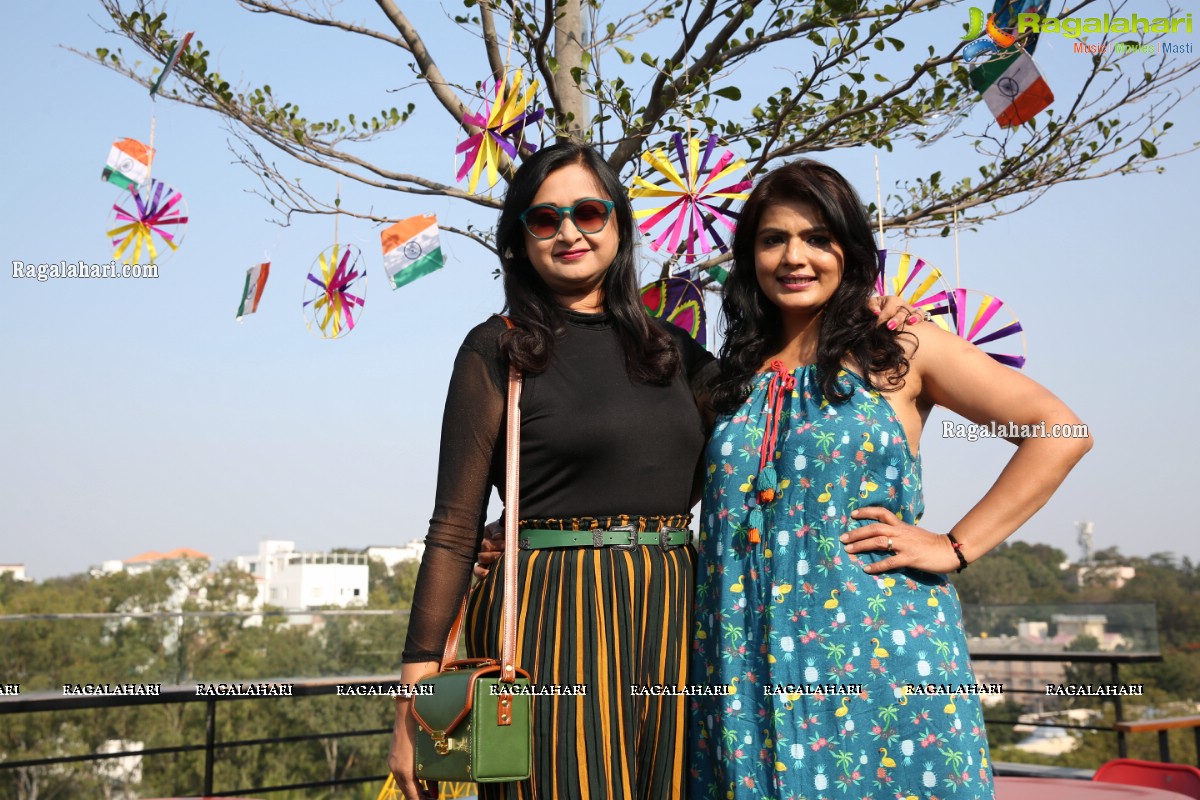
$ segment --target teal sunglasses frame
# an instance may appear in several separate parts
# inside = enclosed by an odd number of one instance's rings
[[[561,230],[563,222],[569,217],[580,232],[586,235],[593,235],[601,232],[611,218],[616,202],[597,198],[582,198],[571,206],[559,207],[549,203],[532,206],[520,214],[519,218],[528,233],[536,239],[543,240],[554,238]],[[598,202],[605,208],[604,222],[595,230],[585,230],[581,228],[575,218],[575,210],[579,205],[590,202]],[[559,215],[558,225],[550,235],[540,236],[533,232],[529,226],[527,215],[539,209],[552,209]]]

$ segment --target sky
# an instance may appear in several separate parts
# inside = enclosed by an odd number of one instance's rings
[[[306,330],[300,307],[304,276],[335,235],[331,217],[306,217],[280,228],[252,173],[235,162],[231,133],[216,114],[149,97],[144,88],[69,51],[121,46],[97,1],[72,0],[62,4],[14,3],[0,37],[6,117],[0,140],[9,157],[1,218],[0,309],[4,362],[0,409],[0,564],[22,563],[38,581],[154,550],[191,547],[220,561],[256,551],[261,539],[292,539],[304,551],[404,543],[424,537],[433,503],[438,434],[452,358],[467,331],[503,305],[493,255],[461,238],[443,233],[446,268],[394,292],[385,284],[377,224],[341,218],[337,240],[361,246],[368,265],[367,303],[359,327],[342,339],[325,342]],[[1002,297],[1027,329],[1027,374],[1059,395],[1090,427],[1096,446],[1042,510],[1013,539],[1051,544],[1077,559],[1076,521],[1095,522],[1095,546],[1140,556],[1163,551],[1200,558],[1195,522],[1179,510],[1195,475],[1187,418],[1194,389],[1196,188],[1200,154],[1168,160],[1164,175],[1119,176],[1056,187],[1030,207],[960,234],[957,247],[960,284]],[[218,70],[234,85],[268,83],[312,119],[374,112],[413,101],[418,111],[407,124],[364,152],[396,168],[453,184],[455,128],[394,47],[210,2],[172,2],[172,28],[197,31]],[[10,263],[111,262],[105,231],[117,189],[98,178],[112,141],[129,136],[147,142],[153,116],[157,154],[152,174],[184,192],[190,219],[184,243],[152,279],[34,281],[9,277]],[[928,530],[946,531],[982,496],[1013,451],[1005,442],[944,439],[938,409],[922,437]],[[405,3],[450,79],[471,83],[487,72],[485,56],[445,18],[459,6]],[[450,200],[367,190],[343,181],[343,207],[372,208],[394,218],[436,212],[444,223],[490,227],[496,212]],[[879,154],[883,187],[940,169],[948,176],[973,173],[979,163],[968,142],[948,139],[924,150],[903,147]],[[1074,96],[1084,65],[1066,37],[1042,35],[1037,63],[1061,99]],[[954,276],[954,238],[912,238],[894,230],[887,245],[910,250]],[[875,197],[873,149],[819,155],[845,172],[866,199]],[[257,315],[234,321],[247,267],[269,258],[273,268]],[[1192,95],[1176,110],[1166,150],[1186,149],[1200,138],[1200,101]],[[965,19],[965,5],[910,35],[936,47],[953,48]],[[329,200],[338,192],[336,179],[271,153],[284,172]],[[346,0],[338,14],[386,30],[387,22],[373,2]],[[747,90],[782,73],[768,63],[733,78]],[[1125,11],[1153,15],[1159,0],[1133,0]],[[963,129],[979,130],[990,119],[980,103]]]

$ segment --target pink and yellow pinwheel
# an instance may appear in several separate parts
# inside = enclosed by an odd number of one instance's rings
[[[652,198],[669,201],[664,205],[635,211],[635,218],[643,221],[639,227],[643,234],[651,235],[651,231],[662,222],[668,223],[649,246],[656,252],[662,250],[685,257],[687,263],[693,263],[698,255],[706,255],[715,249],[727,253],[728,247],[718,228],[718,224],[730,232],[734,230],[738,213],[717,206],[724,201],[746,199],[752,183],[748,178],[721,185],[747,166],[744,159],[736,158],[732,151],[726,150],[712,161],[719,137],[710,135],[701,155],[701,142],[689,137],[686,149],[680,133],[672,137],[672,148],[678,167],[672,163],[669,155],[662,148],[644,153],[642,157],[659,176],[653,182],[637,175],[629,192],[631,199]]]
[[[663,319],[684,330],[702,346],[706,347],[706,315],[703,292],[700,286],[687,278],[675,276],[653,282],[642,288],[641,293],[642,303],[651,316]]]
[[[127,197],[131,196],[132,203],[113,203],[110,225],[107,234],[114,248],[114,259],[121,263],[141,264],[144,250],[149,263],[161,264],[160,253],[167,256],[177,250],[182,241],[188,221],[187,209],[182,193],[153,178],[143,192],[129,184]]]
[[[1013,312],[1000,299],[980,291],[960,288],[955,288],[948,294],[945,305],[948,314],[934,316],[934,320],[938,325],[983,349],[986,354],[1000,363],[1019,369],[1026,363],[1024,329]],[[996,343],[1014,336],[1020,336],[998,348]],[[938,311],[931,308],[931,313],[937,315]]]
[[[915,310],[928,312],[932,315],[950,313],[947,301],[950,286],[939,269],[911,253],[879,250],[880,273],[876,283],[876,290],[879,295],[893,295],[902,299],[907,305]],[[896,259],[895,275],[888,277],[887,262],[892,258]]]
[[[306,280],[303,306],[306,326],[326,339],[338,338],[353,330],[361,314],[360,310],[365,304],[366,274],[361,252],[355,245],[336,245],[320,254]]]
[[[517,69],[510,86],[506,80],[496,81],[494,101],[486,101],[481,112],[464,115],[463,122],[481,129],[457,146],[455,154],[466,154],[456,179],[460,181],[469,174],[468,192],[475,193],[480,177],[486,174],[487,188],[494,186],[498,180],[502,151],[511,159],[517,158],[519,146],[533,152],[537,146],[522,141],[525,128],[544,117],[544,109],[527,110],[539,86],[536,78],[522,95],[519,90],[522,80],[522,71]]]

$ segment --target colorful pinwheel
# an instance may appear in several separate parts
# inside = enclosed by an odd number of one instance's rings
[[[916,310],[927,311],[931,314],[945,314],[949,312],[947,301],[951,289],[939,269],[911,253],[879,250],[880,273],[876,283],[876,292],[881,295],[894,295],[901,298],[906,304]],[[896,257],[896,274],[888,278],[886,264],[890,257]]]
[[[643,304],[653,317],[664,319],[685,331],[702,346],[706,346],[706,315],[702,289],[695,283],[683,277],[673,277],[654,282],[642,288],[641,297]]]
[[[486,101],[480,113],[465,115],[462,122],[483,129],[458,145],[456,154],[467,154],[457,174],[457,180],[461,181],[469,173],[468,191],[474,193],[480,177],[486,169],[487,185],[490,189],[498,181],[501,152],[515,160],[520,145],[531,151],[538,149],[534,145],[520,142],[526,127],[544,117],[544,109],[528,111],[528,107],[538,87],[536,78],[522,96],[518,91],[522,81],[522,71],[517,69],[510,88],[506,80],[496,81],[494,102]]]
[[[356,310],[364,307],[367,278],[361,252],[355,245],[336,245],[321,253],[307,277],[302,307],[307,327],[312,331],[316,327],[322,338],[335,339],[346,334],[356,326]]]
[[[1020,369],[1025,365],[1025,339],[1022,326],[1013,312],[998,298],[976,290],[957,288],[950,292],[945,303],[948,316],[935,316],[934,321],[943,328],[984,349],[985,353],[1000,363]],[[1004,344],[1003,349],[1010,352],[995,352],[993,343],[1016,335],[1020,338]],[[938,310],[930,309],[936,315]]]
[[[153,178],[144,190],[137,190],[132,183],[128,188],[133,201],[122,206],[119,201],[113,204],[110,229],[106,232],[114,248],[114,259],[124,264],[140,264],[144,248],[150,263],[160,264],[160,250],[165,254],[174,253],[182,242],[188,221],[187,208],[182,193]],[[127,252],[131,258],[125,260]]]
[[[717,222],[730,232],[734,230],[738,213],[717,207],[721,201],[746,200],[752,181],[744,179],[723,186],[719,184],[747,166],[744,159],[736,158],[732,151],[726,150],[709,166],[719,138],[715,134],[708,137],[701,156],[699,140],[690,137],[685,150],[682,135],[674,134],[672,143],[678,169],[671,162],[666,152],[660,148],[643,154],[642,158],[662,177],[653,182],[636,175],[630,191],[630,198],[672,198],[666,205],[634,212],[636,220],[646,218],[639,228],[648,236],[654,228],[674,214],[674,218],[650,245],[656,253],[665,247],[668,252],[683,255],[689,264],[715,249],[727,253],[728,246],[717,229]]]

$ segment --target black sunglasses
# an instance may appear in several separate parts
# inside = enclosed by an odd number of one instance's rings
[[[595,234],[603,230],[608,221],[615,204],[611,201],[594,198],[586,198],[578,201],[572,206],[558,207],[551,204],[542,204],[531,207],[522,212],[519,217],[528,232],[534,237],[541,240],[550,239],[557,235],[565,218],[570,217],[578,230],[584,234]]]

